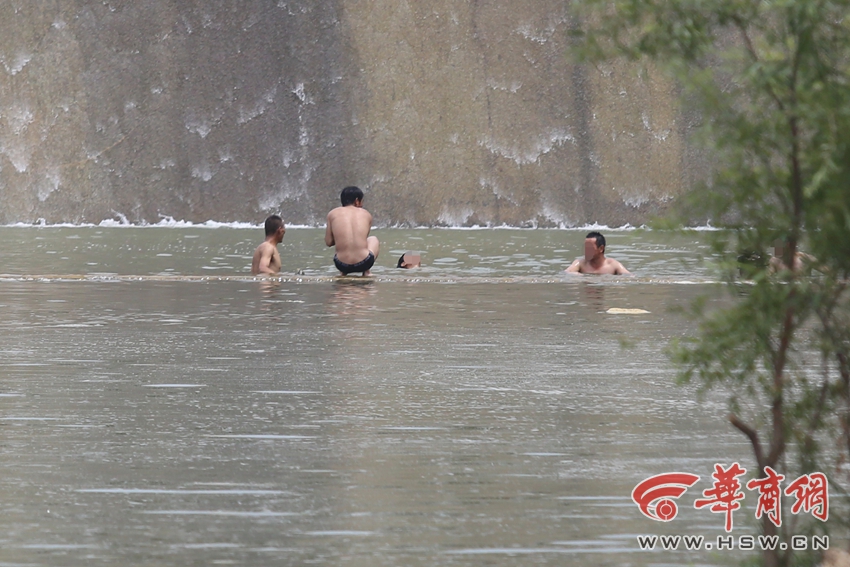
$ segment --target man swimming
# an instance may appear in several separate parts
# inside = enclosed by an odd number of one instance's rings
[[[397,268],[407,269],[418,268],[421,266],[421,256],[413,252],[407,252],[402,254],[397,263]]]
[[[594,231],[587,234],[584,245],[585,249],[585,254],[583,258],[576,259],[565,271],[571,273],[596,274],[619,275],[628,275],[631,273],[619,262],[610,258],[606,258],[604,254],[606,246],[606,242],[604,236],[598,232]]]
[[[281,259],[277,247],[282,241],[285,233],[285,227],[282,218],[277,215],[270,215],[265,221],[264,229],[265,229],[266,240],[258,246],[254,253],[251,270],[252,275],[269,274],[275,274],[279,272],[281,268]]]
[[[363,206],[363,191],[356,187],[350,186],[343,189],[341,193],[341,206],[333,209],[327,214],[327,224],[325,242],[328,247],[335,246],[334,264],[343,275],[360,272],[364,276],[372,275],[370,270],[378,256],[380,243],[377,238],[369,235],[373,216]]]
[[[785,254],[787,245],[784,240],[779,239],[774,242],[774,250],[773,255],[770,259],[768,265],[770,271],[776,273],[788,269],[785,260]],[[797,273],[810,272],[815,262],[815,258],[811,255],[797,250],[794,255],[792,271]]]

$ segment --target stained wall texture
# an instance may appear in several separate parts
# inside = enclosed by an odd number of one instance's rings
[[[567,55],[569,27],[582,24],[571,18],[569,3],[559,0],[108,0],[6,0],[0,4],[0,222],[99,222],[105,218],[154,223],[165,217],[200,222],[207,220],[261,222],[269,212],[280,212],[289,223],[321,225],[344,185],[360,185],[377,225],[473,225],[554,226],[639,224],[661,211],[692,181],[692,150],[685,141],[690,126],[678,109],[674,87],[656,72],[624,65],[576,66]]]

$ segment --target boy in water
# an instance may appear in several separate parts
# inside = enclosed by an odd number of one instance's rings
[[[420,255],[413,252],[407,252],[402,254],[397,263],[397,268],[408,269],[415,268],[419,268],[421,265],[421,259]]]
[[[360,272],[364,276],[372,275],[370,270],[379,254],[379,242],[377,238],[369,235],[372,222],[372,215],[363,206],[363,191],[356,187],[350,186],[343,189],[341,193],[341,206],[333,209],[327,214],[327,224],[325,242],[328,247],[335,246],[334,264],[342,275]]]
[[[598,232],[594,231],[587,234],[585,241],[585,257],[576,259],[565,271],[572,273],[595,274],[622,275],[630,275],[630,272],[619,262],[610,258],[606,258],[604,254],[606,246],[606,242],[604,236]]]
[[[279,272],[281,268],[281,261],[277,246],[282,242],[285,232],[285,227],[282,218],[277,215],[271,215],[265,221],[265,233],[266,237],[265,241],[258,246],[254,253],[251,270],[252,275],[269,274],[275,274]]]

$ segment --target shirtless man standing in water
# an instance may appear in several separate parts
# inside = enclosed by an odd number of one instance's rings
[[[360,272],[365,276],[371,275],[370,270],[379,254],[379,242],[377,238],[369,235],[373,216],[366,210],[362,208],[364,193],[357,187],[350,186],[343,189],[341,193],[341,200],[342,206],[335,208],[328,213],[325,242],[328,247],[335,246],[334,264],[343,275]]]
[[[630,272],[619,262],[613,259],[607,258],[604,255],[606,244],[604,236],[600,233],[595,231],[587,234],[585,241],[585,257],[576,259],[565,271],[572,273],[617,275],[630,275]]]
[[[785,250],[787,246],[785,241],[780,239],[774,242],[774,251],[773,255],[770,259],[768,265],[771,272],[776,273],[787,269],[785,262]],[[794,255],[792,271],[797,273],[810,272],[812,267],[815,262],[815,258],[807,253],[802,252],[798,249]]]
[[[271,215],[265,221],[265,231],[266,237],[265,241],[258,246],[254,253],[251,270],[252,275],[269,274],[275,274],[279,272],[281,268],[281,261],[277,246],[282,242],[285,232],[285,227],[282,218],[277,215]]]

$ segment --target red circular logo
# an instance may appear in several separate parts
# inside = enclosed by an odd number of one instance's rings
[[[665,521],[671,520],[676,516],[677,512],[677,506],[673,501],[668,499],[664,499],[659,502],[656,507],[656,515],[661,519]]]

